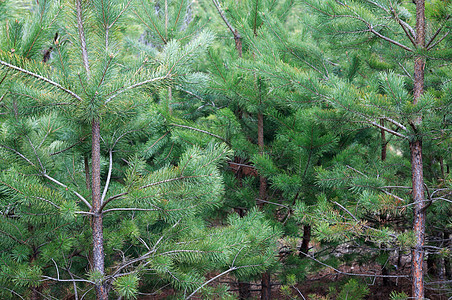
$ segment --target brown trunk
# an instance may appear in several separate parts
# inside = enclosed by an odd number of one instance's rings
[[[381,160],[384,161],[386,160],[387,152],[387,144],[385,134],[385,130],[381,129]],[[384,121],[382,120],[380,122],[381,126],[384,127]]]
[[[446,280],[452,280],[452,266],[449,258],[447,257],[449,256],[445,256],[444,259],[445,272],[445,276]],[[452,243],[450,239],[450,233],[448,232],[444,232],[444,239],[446,242],[445,248],[447,249],[451,249]]]
[[[30,299],[33,300],[37,300],[41,299],[41,294],[40,292],[42,288],[42,286],[37,286],[39,287],[31,287],[31,294]],[[35,246],[32,247],[33,254],[30,259],[30,264],[33,265],[35,260],[37,259],[38,254],[37,250]],[[29,226],[29,230],[32,231],[34,230],[33,226]]]
[[[93,245],[93,271],[99,272],[100,274],[104,275],[104,259],[103,236],[103,217],[101,212],[99,211],[101,207],[101,193],[100,170],[100,125],[98,120],[93,120],[92,127],[92,211],[94,215],[92,219]],[[96,295],[96,299],[101,300],[107,300],[108,296],[105,283],[101,282],[95,285]]]
[[[270,272],[268,271],[264,273],[263,273],[262,277],[261,300],[270,300],[271,298],[271,281]]]
[[[412,278],[413,276],[412,290],[414,299],[420,300],[424,298],[424,284],[423,277],[424,273],[423,269],[424,255],[425,229],[425,223],[424,196],[422,160],[422,141],[417,140],[410,143],[411,158],[412,172],[412,190],[414,205],[414,224],[413,228],[415,236],[415,245],[412,251]]]
[[[388,287],[386,286],[390,286],[391,284],[390,278],[386,277],[383,277],[383,286]],[[382,275],[389,275],[389,271],[387,267],[386,268],[386,264],[385,263],[382,267]]]
[[[239,289],[239,299],[247,299],[251,298],[251,287],[249,282],[240,282],[238,283]]]
[[[236,48],[236,49],[238,52],[239,57],[242,57],[242,39],[236,28],[236,30],[234,32],[234,37]]]
[[[261,299],[266,300],[271,298],[271,289],[270,272],[268,271],[263,273],[261,282],[262,286],[261,287]],[[264,149],[264,129],[263,114],[258,112],[258,143],[260,154],[263,155]],[[259,191],[259,199],[266,200],[267,182],[264,176],[260,175],[259,178],[260,182]],[[260,208],[264,207],[265,202],[261,201],[259,204]]]
[[[264,131],[263,114],[259,112],[258,117],[258,144],[260,153],[262,156],[264,149]],[[259,190],[259,199],[262,200],[266,200],[267,181],[265,177],[260,175],[259,178],[260,183]],[[259,202],[258,202],[260,207],[262,208],[264,206],[265,202],[261,201]]]
[[[415,235],[415,245],[412,254],[412,297],[417,300],[424,299],[424,269],[423,271],[424,255],[425,231],[426,216],[424,208],[424,185],[423,174],[422,151],[422,141],[420,137],[416,137],[415,139],[409,142],[411,158],[412,176],[412,191],[414,206],[413,228]],[[414,75],[413,104],[416,105],[424,90],[424,75],[425,61],[423,57],[417,56],[414,63]],[[416,0],[416,48],[425,48],[425,0]],[[422,120],[421,115],[411,122],[415,133]]]
[[[305,258],[308,253],[309,249],[309,245],[311,237],[311,226],[309,225],[304,225],[303,230],[303,238],[302,243],[300,247],[300,251],[299,256],[301,258]]]
[[[87,156],[85,156],[84,159],[85,176],[86,189],[90,190],[90,176],[89,161]]]

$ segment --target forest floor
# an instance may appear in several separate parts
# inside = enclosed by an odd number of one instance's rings
[[[291,288],[292,294],[290,295],[284,294],[281,290],[281,285],[277,283],[277,278],[272,278],[272,299],[279,299],[283,300],[296,299],[317,300],[336,300],[335,296],[329,295],[331,288],[339,288],[353,276],[340,274],[332,270],[324,270],[316,274],[309,275],[303,282]],[[360,280],[369,288],[369,294],[363,299],[370,300],[389,300],[392,292],[411,294],[411,281],[407,278],[391,278],[385,283],[381,277],[368,277],[364,278],[360,276]],[[370,274],[378,269],[378,265],[374,263],[370,263],[365,266],[352,265],[350,266],[344,265],[339,268],[340,272],[351,273]],[[441,289],[431,289],[427,284],[426,291],[426,299],[433,300],[448,300],[451,295],[447,296],[446,292],[441,293]],[[175,299],[175,294],[174,290],[168,289],[156,296],[138,297],[139,300],[152,300]],[[238,295],[238,285],[232,276],[224,276],[212,285],[221,284],[229,284],[232,292]],[[260,299],[260,282],[253,282],[250,287],[251,291],[251,299]],[[409,266],[397,271],[397,275],[409,275]],[[205,300],[201,297],[194,296],[190,299]],[[212,278],[216,274],[211,274]],[[448,288],[450,293],[451,287]]]

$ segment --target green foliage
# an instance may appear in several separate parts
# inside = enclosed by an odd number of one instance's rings
[[[363,299],[370,293],[369,288],[365,285],[361,284],[360,282],[355,279],[350,279],[342,288],[338,295],[337,294],[337,299],[343,300],[348,299]]]
[[[402,292],[392,291],[389,296],[391,300],[404,300],[409,299],[408,295],[406,293]]]
[[[124,297],[126,299],[136,299],[137,295],[139,279],[136,275],[128,275],[117,278],[113,284],[114,288],[120,296]]]

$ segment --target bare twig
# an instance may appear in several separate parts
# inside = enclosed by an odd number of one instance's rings
[[[102,204],[106,196],[109,186],[111,178],[112,168],[113,164],[112,151],[110,148],[109,153],[109,166],[106,183],[105,184],[104,190],[101,197],[101,202]]]

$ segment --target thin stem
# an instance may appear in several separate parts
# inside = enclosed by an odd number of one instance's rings
[[[101,198],[100,202],[103,203],[104,200],[106,196],[109,186],[111,178],[112,168],[113,162],[112,155],[112,151],[110,148],[109,153],[109,167],[108,171],[107,178],[103,192]]]
[[[81,0],[76,0],[76,7],[77,21],[77,25],[80,42],[81,47],[83,64],[88,77],[89,77],[90,73],[90,69],[89,65],[88,54],[86,45],[86,41],[84,31],[83,24],[82,7]]]
[[[235,38],[236,34],[238,34],[236,30],[233,29],[233,28],[227,19],[218,2],[216,1],[218,0],[212,0],[212,1],[220,15],[226,25],[234,36]]]

